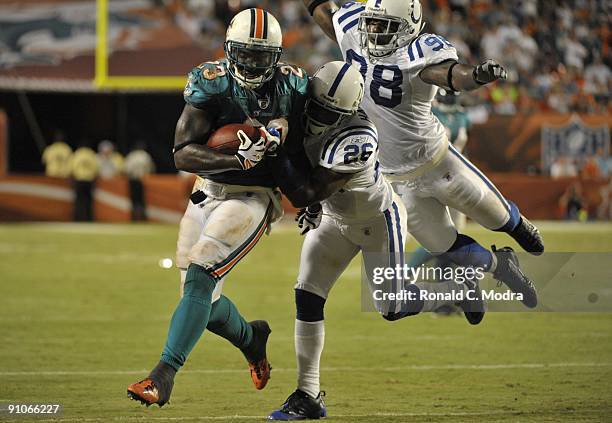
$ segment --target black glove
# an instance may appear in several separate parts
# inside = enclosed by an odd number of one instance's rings
[[[302,230],[300,235],[305,235],[309,230],[318,228],[321,222],[322,218],[322,208],[320,203],[316,203],[304,208],[300,209],[296,216],[295,220],[298,222],[298,228]]]
[[[473,77],[474,81],[481,85],[484,85],[490,83],[499,79],[507,80],[507,71],[497,62],[493,60],[489,59],[475,67],[473,73]]]

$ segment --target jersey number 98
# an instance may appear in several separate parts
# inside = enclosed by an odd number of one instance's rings
[[[370,86],[370,95],[376,104],[389,108],[393,108],[400,104],[402,100],[402,92],[403,74],[397,65],[377,65],[373,66],[372,79]],[[367,63],[364,57],[355,52],[351,48],[347,53],[346,59],[348,63],[358,62],[360,71],[365,81],[367,70]],[[391,91],[391,97],[381,95],[381,87]]]

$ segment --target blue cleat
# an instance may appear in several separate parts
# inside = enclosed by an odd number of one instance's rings
[[[290,395],[280,409],[273,412],[268,416],[268,420],[290,421],[295,420],[303,420],[324,418],[327,416],[325,404],[323,400],[324,392],[322,392],[315,398],[298,389]]]

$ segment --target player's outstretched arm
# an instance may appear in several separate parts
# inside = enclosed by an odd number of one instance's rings
[[[455,61],[447,61],[427,67],[420,72],[420,77],[424,82],[455,91],[469,91],[474,90],[482,86],[500,79],[506,80],[507,76],[507,72],[500,64],[493,60],[488,60],[476,66],[461,64]]]
[[[209,173],[218,173],[223,171],[243,169],[238,159],[234,156],[220,153],[213,150],[204,145],[210,135],[212,127],[210,119],[205,111],[186,104],[176,126],[174,146],[174,159],[176,168],[187,172],[198,173],[206,172]]]
[[[315,21],[329,38],[336,42],[336,36],[333,25],[332,16],[337,9],[336,6],[332,0],[303,0],[304,4]]]
[[[350,178],[352,174],[339,173],[322,167],[316,167],[307,172],[293,164],[281,146],[275,156],[270,157],[269,161],[277,183],[282,192],[290,201],[295,208],[302,208],[324,200],[342,188]]]

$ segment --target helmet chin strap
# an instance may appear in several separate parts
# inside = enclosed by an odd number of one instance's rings
[[[235,73],[237,83],[244,88],[251,89],[255,89],[263,85],[264,81],[264,75],[260,76],[255,79],[250,80],[245,76],[238,70],[237,66],[233,65],[233,73]]]

